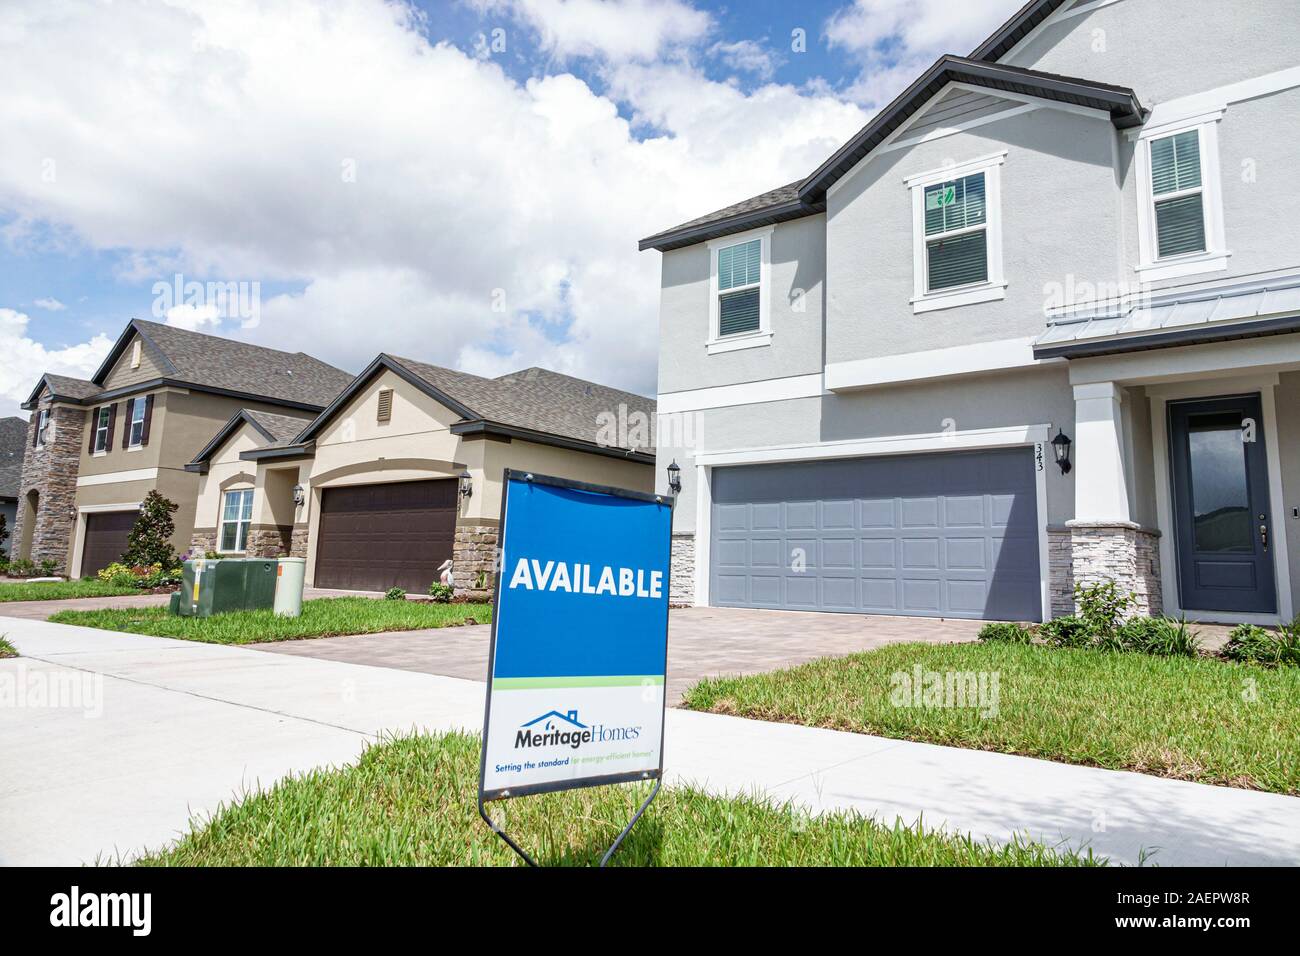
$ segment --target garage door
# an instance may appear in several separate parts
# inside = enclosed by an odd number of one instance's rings
[[[991,619],[1038,620],[1041,616],[1038,527],[1034,462],[1030,448],[723,468],[714,469],[711,556],[711,603],[720,606],[771,608]]]
[[[82,553],[81,576],[91,576],[114,562],[120,561],[126,549],[128,535],[139,515],[138,509],[129,511],[87,514],[86,525]]]
[[[449,479],[325,489],[322,496],[314,582],[317,587],[377,591],[397,586],[413,592],[424,593],[436,578],[439,565],[452,556],[457,508],[457,480]]]

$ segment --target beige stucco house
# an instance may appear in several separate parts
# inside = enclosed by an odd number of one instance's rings
[[[21,475],[13,547],[15,557],[52,561],[71,577],[89,575],[120,557],[142,500],[153,489],[176,503],[174,546],[183,551],[191,541],[200,477],[185,467],[218,429],[240,410],[273,416],[314,417],[353,377],[304,353],[288,353],[141,320],[131,320],[91,380],[44,374],[23,407],[31,411]]]
[[[395,586],[422,592],[438,577],[440,566],[453,557],[457,592],[482,596],[490,589],[504,469],[513,468],[648,492],[654,489],[653,400],[538,368],[489,379],[382,353],[309,423],[288,415],[246,411],[234,414],[191,462],[189,470],[201,474],[191,546],[196,550],[263,555],[294,554],[307,559],[307,582],[316,587],[375,591]]]

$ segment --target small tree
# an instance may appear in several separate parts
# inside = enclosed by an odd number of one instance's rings
[[[175,566],[177,558],[170,542],[175,530],[172,514],[178,510],[178,505],[165,498],[155,490],[148,493],[142,504],[140,514],[128,536],[127,548],[121,562],[131,567],[159,564],[166,570]]]
[[[0,550],[2,552],[5,541],[10,537],[10,533],[7,527],[6,517],[2,514],[0,514]]]

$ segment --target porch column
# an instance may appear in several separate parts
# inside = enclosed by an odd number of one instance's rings
[[[1076,419],[1074,445],[1075,518],[1067,523],[1070,534],[1070,588],[1112,581],[1136,600],[1131,613],[1156,616],[1162,612],[1157,535],[1132,521],[1129,499],[1125,434],[1122,391],[1112,382],[1074,385]]]

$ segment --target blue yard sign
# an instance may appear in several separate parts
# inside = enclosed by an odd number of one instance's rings
[[[505,475],[480,782],[480,802],[536,793],[635,780],[659,779],[662,767],[672,507],[668,498],[507,470]]]

